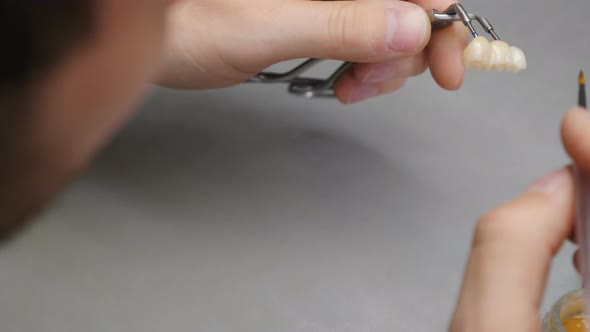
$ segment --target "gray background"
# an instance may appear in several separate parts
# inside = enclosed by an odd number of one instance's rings
[[[156,90],[126,129],[111,144],[92,167],[21,240],[0,253],[0,321],[4,332],[202,331],[311,332],[444,331],[454,305],[475,221],[483,212],[521,191],[536,177],[569,161],[560,144],[558,130],[562,113],[576,102],[576,75],[580,67],[589,70],[590,38],[585,34],[590,4],[583,0],[559,1],[485,1],[464,2],[468,9],[491,19],[501,37],[525,50],[530,69],[520,74],[469,72],[460,92],[445,92],[435,85],[428,74],[412,80],[398,93],[353,106],[343,106],[332,100],[307,100],[286,95],[284,86],[245,85],[222,91],[186,92]],[[572,245],[565,245],[554,264],[542,311],[562,293],[579,285],[571,264]],[[536,19],[550,19],[540,26]]]

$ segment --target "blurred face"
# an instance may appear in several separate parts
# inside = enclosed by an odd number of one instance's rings
[[[37,108],[42,110],[36,119],[34,134],[36,139],[44,148],[44,152],[53,159],[63,162],[65,167],[77,167],[84,163],[91,155],[125,119],[130,113],[144,90],[148,85],[161,54],[165,32],[165,16],[167,8],[173,1],[167,0],[96,0],[98,4],[97,23],[96,33],[65,59],[39,84],[36,92]]]
[[[69,53],[32,84],[28,100],[32,105],[19,118],[15,124],[19,129],[2,143],[15,151],[8,165],[0,169],[3,183],[0,193],[0,237],[21,228],[27,219],[35,215],[51,201],[64,187],[93,157],[96,152],[131,113],[146,88],[159,61],[165,37],[165,20],[167,8],[172,2],[168,0],[95,0],[98,6],[96,14],[94,33],[84,41],[75,45],[75,49]]]

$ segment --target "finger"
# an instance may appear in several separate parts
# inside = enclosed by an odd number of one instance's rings
[[[573,228],[574,179],[571,169],[567,168],[552,173],[538,181],[525,193],[485,215],[478,223],[474,236],[473,245],[465,272],[464,281],[451,325],[451,332],[476,331],[541,331],[538,313],[551,261],[554,256]]]
[[[404,85],[406,80],[405,78],[377,83],[362,83],[354,78],[354,74],[350,71],[346,71],[339,79],[334,86],[335,95],[339,101],[345,104],[350,104],[359,102],[367,99],[373,97],[393,92],[398,90]]]
[[[452,4],[457,2],[458,1],[450,0],[411,0],[410,2],[414,3],[420,6],[425,9],[436,9],[440,11],[442,11],[446,9]]]
[[[571,243],[576,244],[577,242],[576,234],[576,230],[575,229],[569,234],[568,239]]]
[[[468,42],[469,38],[469,32],[467,28],[460,23],[455,23],[451,27],[432,32],[431,42],[428,47],[430,70],[435,81],[443,88],[449,90],[458,90],[464,81],[464,67],[462,63],[462,53]],[[440,11],[444,10],[457,1],[449,0],[412,0],[411,2],[415,3],[425,9],[436,9]]]
[[[409,2],[413,3],[427,10],[431,9],[435,9],[442,12],[442,11],[446,10],[449,6],[455,3],[457,3],[457,1],[451,0],[409,0]]]
[[[397,79],[416,76],[424,72],[427,68],[426,57],[424,52],[422,52],[417,55],[412,57],[387,62],[372,64],[356,64],[353,68],[354,78],[363,83],[374,83]]]
[[[576,250],[573,256],[573,263],[575,268],[578,273],[580,273],[580,254],[579,250]]]
[[[561,133],[563,144],[567,152],[573,160],[577,167],[587,172],[590,171],[590,145],[585,142],[584,140],[590,139],[590,115],[587,110],[577,107],[567,111],[563,118],[561,128]],[[578,249],[574,255],[574,265],[577,271],[580,272],[580,254]],[[576,243],[575,232],[571,236],[572,242]]]
[[[450,90],[458,90],[464,81],[464,67],[462,63],[462,53],[468,42],[469,38],[469,32],[461,23],[456,23],[450,27],[432,32],[431,40],[428,49],[428,61],[431,73],[434,79],[442,88]],[[410,0],[425,9],[435,9],[442,11],[457,1],[449,0]]]
[[[442,88],[450,90],[456,90],[460,88],[463,83],[465,72],[462,61],[463,55],[463,51],[469,39],[469,32],[462,24],[457,23],[448,28],[432,32],[431,41],[428,47],[430,70],[434,79]],[[412,0],[410,1],[426,9],[436,9],[442,11],[457,1],[449,0]]]
[[[563,144],[567,152],[573,160],[577,167],[590,172],[590,142],[590,117],[590,113],[582,108],[574,108],[565,114],[562,121],[561,132]]]
[[[435,81],[443,88],[449,90],[458,90],[464,81],[464,74],[465,70],[462,61],[463,51],[468,43],[469,37],[469,31],[460,23],[456,23],[449,27],[438,31],[433,32],[431,41],[428,47],[428,51],[430,70]]]
[[[273,9],[272,17],[265,18],[267,24],[259,26],[265,30],[263,35],[267,35],[268,53],[278,56],[283,60],[295,58],[325,58],[358,62],[379,62],[397,59],[417,54],[426,46],[430,38],[430,22],[424,9],[414,4],[404,1],[376,0],[367,1],[283,1]],[[270,35],[268,26],[275,27]]]

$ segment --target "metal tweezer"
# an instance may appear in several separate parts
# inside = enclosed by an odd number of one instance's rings
[[[320,79],[300,76],[313,67],[324,61],[326,59],[310,58],[305,61],[291,70],[283,73],[265,72],[259,73],[245,82],[250,83],[284,83],[288,84],[288,92],[291,94],[308,98],[323,97],[334,97],[333,85],[344,72],[350,68],[353,64],[352,62],[344,62],[327,79]],[[461,4],[456,3],[451,5],[445,10],[440,12],[435,9],[428,10],[427,13],[430,19],[432,30],[437,30],[450,26],[455,22],[460,21],[468,28],[474,38],[479,35],[473,25],[473,21],[477,21],[486,32],[491,35],[494,40],[500,40],[491,24],[486,18],[473,14],[467,12]]]

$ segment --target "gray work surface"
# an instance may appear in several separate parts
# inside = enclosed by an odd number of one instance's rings
[[[557,1],[521,1],[498,0],[464,2],[467,9],[489,18],[502,38],[526,51],[529,69],[521,74],[469,72],[460,92],[445,92],[434,84],[428,73],[410,81],[401,92],[349,107],[330,100],[309,100],[287,95],[284,86],[244,85],[221,91],[182,92],[156,89],[130,124],[113,141],[87,173],[17,242],[0,253],[0,324],[3,332],[133,331],[142,332],[327,332],[444,331],[453,309],[476,220],[482,213],[522,191],[533,179],[569,161],[560,144],[559,125],[563,113],[576,102],[576,77],[580,68],[590,70],[590,38],[587,34],[589,3],[583,0]],[[552,268],[542,312],[561,294],[579,286],[571,261],[573,246],[567,243]]]

